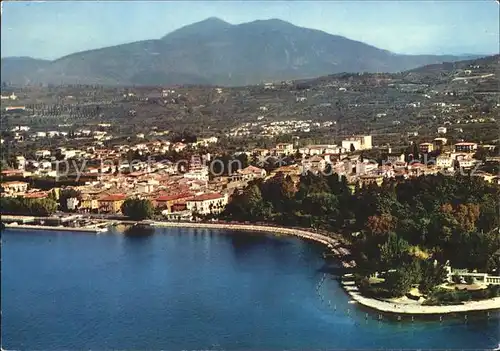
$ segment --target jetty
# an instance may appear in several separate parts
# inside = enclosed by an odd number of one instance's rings
[[[83,227],[75,227],[53,226],[35,225],[17,224],[11,223],[13,224],[5,224],[5,228],[11,230],[39,230],[56,231],[79,232],[95,233],[96,234],[107,232],[108,230],[107,226],[102,227],[99,225],[94,225]]]

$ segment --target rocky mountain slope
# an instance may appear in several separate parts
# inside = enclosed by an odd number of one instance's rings
[[[275,19],[233,25],[216,18],[209,19],[183,27],[159,39],[142,41],[76,53],[51,61],[38,60],[27,58],[3,58],[1,64],[1,80],[14,84],[37,84],[41,83],[64,84],[147,85],[202,84],[237,86],[260,83],[264,81],[299,79],[343,72],[398,72],[425,65],[458,60],[462,57],[422,55],[400,55],[340,36],[333,35],[317,30],[299,27],[287,22]]]

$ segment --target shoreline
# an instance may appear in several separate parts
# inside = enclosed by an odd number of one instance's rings
[[[342,281],[341,284],[345,292],[357,303],[365,307],[385,313],[398,314],[425,315],[451,314],[456,313],[475,312],[496,310],[500,310],[500,297],[483,300],[465,302],[464,304],[458,305],[440,305],[430,306],[413,303],[403,304],[405,303],[395,303],[366,297],[360,294],[353,281]]]
[[[53,226],[33,225],[23,224],[15,225],[9,224],[5,224],[5,229],[20,230],[41,230],[56,231],[79,232],[84,232],[97,234],[107,232],[107,228],[85,228],[81,227],[77,228],[58,226]]]
[[[359,292],[353,281],[341,280],[341,286],[354,302],[376,311],[394,314],[403,314],[426,315],[458,313],[483,311],[500,310],[500,297],[484,300],[467,302],[463,304],[459,305],[425,306],[418,304],[414,304],[393,303],[363,296]],[[178,228],[223,229],[259,232],[289,235],[314,241],[323,244],[334,253],[333,249],[341,244],[339,240],[325,235],[297,228],[289,228],[277,226],[248,224],[222,223],[173,222],[148,221],[147,223],[159,228]],[[61,231],[67,231],[90,232],[98,234],[107,231],[107,229],[93,228],[79,228],[57,227],[30,225],[5,225],[6,229],[31,229]],[[109,223],[116,223],[129,222],[131,221],[109,221]],[[340,259],[339,254],[335,255]]]
[[[200,223],[192,222],[194,223],[182,222],[155,222],[152,223],[154,227],[164,228],[173,227],[195,228],[218,229],[224,229],[259,232],[274,233],[296,236],[318,242],[325,245],[330,249],[332,249],[336,246],[340,245],[340,241],[334,238],[322,234],[310,232],[302,229],[268,226],[264,225],[242,224],[238,224],[208,223]]]

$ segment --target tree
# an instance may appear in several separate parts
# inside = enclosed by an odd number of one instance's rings
[[[154,209],[153,205],[151,201],[146,199],[130,198],[124,201],[121,208],[122,213],[133,220],[142,220],[152,218],[154,214]]]
[[[393,231],[396,225],[395,220],[392,215],[388,214],[383,214],[381,215],[370,216],[367,221],[366,226],[367,230],[372,234],[377,235],[387,234]]]
[[[49,216],[53,214],[57,209],[57,205],[56,201],[48,198],[36,199],[17,197],[19,198],[10,198],[2,197],[0,200],[0,208],[3,214],[9,214],[23,215],[40,216]]]
[[[420,149],[416,142],[414,142],[413,145],[413,155],[414,159],[419,159],[420,157]]]
[[[475,226],[475,223],[479,217],[480,213],[479,205],[470,203],[465,204],[460,204],[456,209],[454,215],[462,230],[470,232],[474,230]]]
[[[387,268],[391,268],[402,264],[408,256],[410,251],[410,247],[407,241],[399,237],[396,234],[392,233],[388,237],[386,242],[380,246],[380,259],[382,263]]]
[[[313,220],[316,224],[316,228],[320,225],[329,225],[333,219],[337,218],[338,214],[338,200],[336,196],[332,194],[326,193],[312,193],[305,198],[302,203],[302,207],[303,211],[311,215]]]
[[[296,189],[293,181],[290,176],[284,174],[280,172],[277,174],[267,182],[263,184],[262,195],[265,201],[269,201],[273,206],[276,212],[282,213],[286,211],[291,209],[291,201],[295,194]]]
[[[412,277],[408,270],[403,268],[396,271],[390,272],[387,273],[385,279],[385,284],[391,296],[395,297],[399,297],[403,296],[409,292],[411,288],[413,281]]]
[[[249,162],[248,155],[245,153],[241,153],[235,158],[239,161],[240,161],[242,169],[243,168],[245,168],[249,166]],[[233,169],[230,171],[234,172],[235,170]]]
[[[420,282],[419,287],[420,292],[426,294],[430,292],[437,286],[443,283],[446,277],[446,271],[443,265],[436,263],[432,262],[432,260],[426,260],[421,263],[422,270],[422,274]]]

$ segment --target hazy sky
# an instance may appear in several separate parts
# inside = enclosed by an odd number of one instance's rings
[[[490,54],[499,52],[499,4],[494,0],[480,0],[460,1],[446,0],[398,1],[394,0],[378,1],[248,1],[227,1],[203,2],[179,1],[168,2],[164,1],[140,2],[125,1],[115,2],[110,1],[96,2],[71,1],[25,2],[2,2],[1,41],[1,56],[29,56],[38,58],[53,59],[73,52],[147,39],[158,38],[184,25],[215,16],[233,24],[247,22],[258,19],[278,18],[300,26],[319,29],[332,34],[337,34],[398,53],[419,54],[458,54],[465,53]]]

